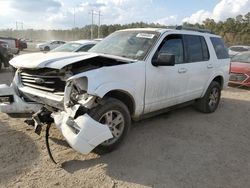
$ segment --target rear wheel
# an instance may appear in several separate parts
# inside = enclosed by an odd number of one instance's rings
[[[96,152],[101,154],[110,152],[116,149],[121,143],[128,132],[130,127],[131,121],[131,119],[129,111],[126,105],[120,101],[116,99],[112,98],[107,98],[100,102],[100,104],[96,107],[91,110],[89,114],[92,118],[99,122],[108,126],[113,136],[114,137],[100,144],[95,150]]]
[[[197,100],[195,104],[195,108],[202,112],[206,113],[210,113],[214,112],[217,108],[220,100],[221,94],[221,87],[219,83],[215,81],[212,81],[207,90],[203,98]]]

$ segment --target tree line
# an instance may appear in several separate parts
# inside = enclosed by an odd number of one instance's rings
[[[227,20],[223,21],[216,22],[212,19],[207,19],[200,24],[199,23],[193,24],[187,23],[183,23],[183,26],[196,28],[203,29],[207,29],[223,37],[227,45],[232,45],[239,44],[250,45],[250,12],[245,15],[239,15],[234,18],[228,18]],[[33,40],[40,41],[55,39],[70,41],[68,40],[91,39],[91,25],[87,25],[81,28],[76,28],[65,30],[36,30],[32,29],[20,30],[16,30],[10,29],[0,30],[0,36],[4,36],[22,38],[28,38]],[[124,24],[101,25],[99,29],[99,37],[103,38],[115,31],[123,29],[132,28],[144,28],[148,27],[159,28],[166,27],[168,26],[153,23],[135,22],[136,23]],[[98,26],[93,24],[93,38],[98,38]]]
[[[227,44],[230,45],[235,45],[239,44],[246,45],[250,45],[250,12],[249,12],[245,15],[239,15],[234,18],[228,18],[227,20],[223,21],[216,22],[212,19],[207,19],[201,24],[195,23],[197,24],[183,23],[184,26],[198,28],[203,29],[207,29],[213,32],[218,35],[222,36]]]

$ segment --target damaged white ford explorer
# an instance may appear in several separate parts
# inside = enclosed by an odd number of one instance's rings
[[[11,86],[0,85],[0,111],[13,117],[30,114],[30,118],[26,122],[34,126],[36,132],[40,133],[43,125],[54,123],[61,132],[71,147],[84,154],[91,152],[95,148],[104,152],[109,152],[115,149],[121,142],[129,131],[131,120],[136,120],[186,104],[193,104],[200,112],[210,113],[215,111],[220,101],[221,91],[227,84],[229,76],[229,68],[230,60],[222,38],[211,33],[201,30],[185,29],[180,27],[175,29],[154,29],[148,28],[120,30],[112,34],[92,48],[89,52],[81,53],[67,53],[63,52],[47,53],[36,53],[21,55],[11,60],[10,64],[17,69],[14,79]]]

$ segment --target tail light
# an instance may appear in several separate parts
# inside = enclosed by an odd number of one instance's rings
[[[20,47],[19,40],[18,39],[15,39],[16,48],[20,49],[18,48]]]

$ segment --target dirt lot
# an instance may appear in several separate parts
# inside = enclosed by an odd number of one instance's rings
[[[52,148],[55,159],[62,164],[57,166],[50,161],[45,148],[44,135],[38,136],[27,126],[23,123],[23,119],[12,119],[4,114],[0,114],[0,187],[119,187],[224,187],[250,187],[250,90],[230,88],[223,92],[221,103],[217,111],[212,114],[202,114],[189,107],[168,113],[134,124],[133,128],[122,146],[115,152],[102,156],[92,153],[88,155],[81,155],[70,148],[54,127],[52,131]],[[10,74],[8,70],[0,71],[0,83],[10,82]]]

